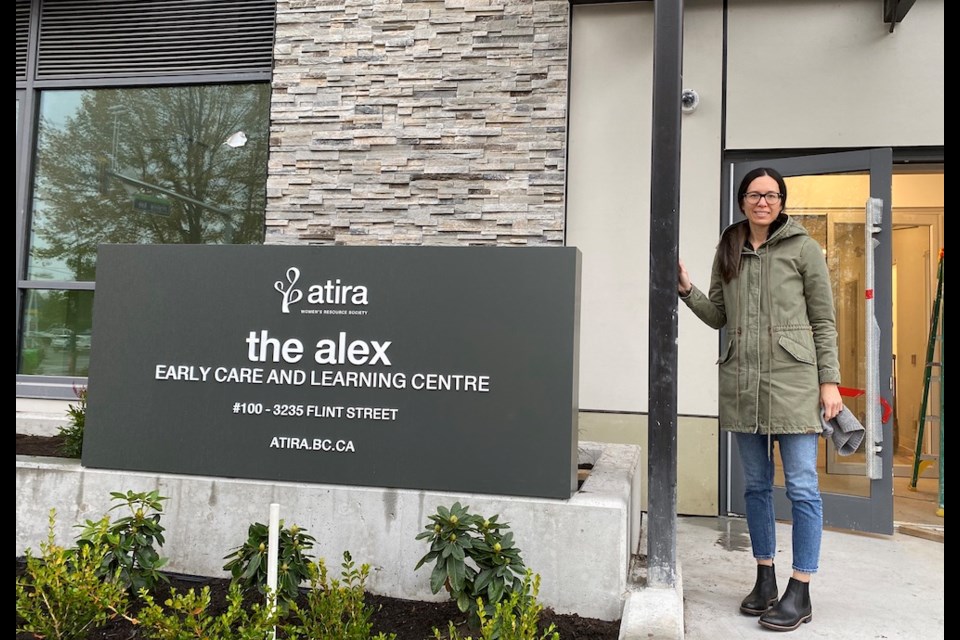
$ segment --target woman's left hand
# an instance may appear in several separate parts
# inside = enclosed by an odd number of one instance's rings
[[[822,383],[820,386],[820,403],[824,410],[824,418],[829,421],[835,417],[843,409],[843,404],[838,385],[834,383]]]

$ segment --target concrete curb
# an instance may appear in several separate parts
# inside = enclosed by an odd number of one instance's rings
[[[681,569],[678,561],[676,585],[672,588],[639,586],[629,592],[624,604],[619,635],[619,640],[684,640],[683,611],[683,591]]]

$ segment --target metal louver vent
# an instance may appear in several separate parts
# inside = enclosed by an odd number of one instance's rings
[[[16,4],[16,78],[18,81],[26,79],[27,50],[30,13],[30,2],[19,0]]]
[[[41,17],[37,75],[38,79],[97,77],[121,77],[169,74],[271,72],[276,0],[45,0]],[[20,73],[19,10],[18,4],[18,74]]]

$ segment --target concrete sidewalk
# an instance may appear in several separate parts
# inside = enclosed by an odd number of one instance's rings
[[[819,638],[835,640],[924,640],[944,637],[944,543],[902,534],[883,536],[840,531],[824,531],[820,569],[811,587],[814,619],[791,633],[790,638]],[[739,602],[752,588],[755,572],[745,520],[736,518],[679,517],[677,532],[678,572],[681,576],[677,590],[639,589],[628,600],[621,629],[621,640],[643,639],[728,640],[783,637],[758,625],[757,618],[739,614]],[[782,590],[790,576],[790,525],[778,523],[778,582]]]

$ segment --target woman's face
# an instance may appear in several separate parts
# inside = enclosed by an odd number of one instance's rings
[[[760,176],[750,182],[741,203],[741,207],[752,227],[769,227],[783,209],[779,186],[776,180],[769,176]],[[752,199],[756,199],[759,194],[758,202],[751,202]],[[768,199],[776,201],[771,204]]]

